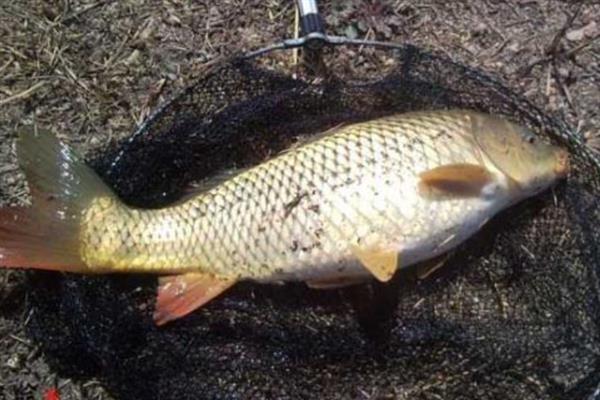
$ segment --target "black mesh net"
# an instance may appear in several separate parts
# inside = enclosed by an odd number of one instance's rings
[[[536,132],[570,148],[574,167],[567,183],[501,214],[456,253],[445,267],[421,282],[402,274],[389,287],[373,284],[340,291],[312,291],[302,284],[272,285],[240,284],[198,312],[160,329],[151,321],[155,277],[86,277],[31,273],[33,312],[29,325],[31,335],[41,344],[53,366],[68,376],[97,378],[119,399],[313,398],[484,399],[593,399],[600,385],[600,248],[600,162],[563,123],[547,117],[534,106],[481,73],[411,47],[394,51],[396,64],[382,79],[365,81],[342,79],[309,80],[297,79],[259,67],[255,61],[231,61],[220,64],[152,116],[141,129],[123,143],[90,157],[94,166],[129,204],[154,207],[176,199],[189,184],[225,169],[253,165],[289,146],[297,137],[322,131],[342,122],[362,120],[402,111],[462,107],[505,115],[533,127]]]

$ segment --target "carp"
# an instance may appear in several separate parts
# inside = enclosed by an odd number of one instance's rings
[[[396,270],[428,260],[435,262],[478,231],[496,213],[544,190],[569,173],[568,151],[543,141],[527,128],[500,117],[464,110],[408,112],[335,128],[254,167],[238,173],[175,204],[157,210],[127,207],[81,158],[52,134],[41,132],[23,133],[16,142],[18,159],[28,181],[32,197],[32,206],[0,209],[0,266],[16,268],[32,268],[82,273],[151,273],[160,275],[155,322],[160,325],[195,310],[243,279],[261,282],[302,281],[315,288],[335,288],[359,283],[373,277],[381,281],[390,281]]]

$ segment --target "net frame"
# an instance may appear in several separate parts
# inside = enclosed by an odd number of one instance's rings
[[[343,122],[356,121],[409,110],[463,107],[504,115],[532,127],[541,137],[570,148],[574,167],[567,184],[505,212],[459,250],[447,267],[425,282],[398,282],[394,289],[403,294],[397,299],[379,299],[386,292],[378,285],[358,289],[358,293],[312,291],[299,284],[276,287],[243,283],[201,311],[161,331],[152,326],[151,313],[155,281],[147,277],[62,277],[32,273],[34,314],[29,329],[60,371],[77,376],[95,376],[121,398],[199,398],[273,397],[304,398],[319,391],[324,398],[358,398],[361,391],[404,398],[529,398],[597,399],[600,372],[598,246],[600,160],[564,122],[551,117],[486,74],[407,44],[391,49],[398,64],[382,79],[364,81],[329,77],[321,81],[298,79],[262,67],[259,56],[236,58],[219,63],[154,113],[128,140],[90,155],[90,161],[128,204],[157,207],[178,198],[188,185],[225,170],[253,165],[291,145],[299,137],[313,134]],[[389,333],[378,338],[361,329],[351,305],[354,298],[377,305],[375,318],[365,323]],[[569,244],[569,254],[560,253]]]

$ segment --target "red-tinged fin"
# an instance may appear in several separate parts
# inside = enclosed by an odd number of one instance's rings
[[[89,204],[91,200],[98,196],[115,196],[112,192],[92,170],[82,162],[76,154],[53,135],[46,132],[28,131],[22,133],[17,141],[17,152],[19,164],[24,171],[32,196],[32,206],[25,208],[10,208],[0,209],[0,267],[21,268],[31,268],[77,272],[86,272],[86,267],[79,256],[79,230],[82,212]]]
[[[236,279],[232,278],[222,278],[211,275],[199,273],[187,273],[187,274],[168,276],[159,278],[159,283],[154,320],[157,326],[163,325],[168,322],[177,319],[186,315],[205,304],[229,288],[236,283]]]
[[[52,228],[44,219],[45,215],[40,215],[27,208],[10,208],[8,209],[0,209],[0,267],[13,268],[25,268],[34,267],[38,269],[53,270],[61,270],[74,272],[81,268],[81,261],[76,252],[68,251],[70,236],[61,237]],[[52,237],[52,233],[56,233],[56,237]]]

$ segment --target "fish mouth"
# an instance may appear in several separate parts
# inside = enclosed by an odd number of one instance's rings
[[[556,152],[556,163],[554,169],[555,174],[559,177],[562,178],[567,176],[569,172],[570,168],[569,155],[568,151],[564,149],[558,149]]]

